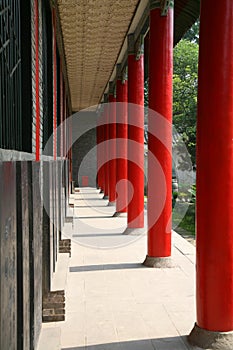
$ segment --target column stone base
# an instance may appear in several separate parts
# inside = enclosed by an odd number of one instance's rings
[[[116,205],[116,203],[114,202],[110,202],[109,201],[108,206],[112,206],[112,207]]]
[[[125,231],[124,230],[123,235],[127,235],[138,236],[145,235],[147,233],[147,229],[145,228],[129,228],[127,227]]]
[[[143,263],[143,265],[147,267],[158,268],[172,268],[176,267],[176,266],[172,260],[171,257],[151,257],[147,255],[145,260]]]
[[[116,212],[113,216],[114,217],[127,217],[127,213]]]
[[[200,328],[196,323],[193,329],[188,337],[188,340],[191,345],[197,346],[203,349],[220,350],[232,350],[233,346],[233,331],[227,332],[218,332],[210,331]]]
[[[109,199],[109,196],[106,195],[102,198],[105,199]]]

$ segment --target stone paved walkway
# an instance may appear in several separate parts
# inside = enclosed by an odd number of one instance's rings
[[[195,249],[191,244],[175,233],[173,235],[173,261],[177,267],[169,269],[156,269],[146,268],[141,264],[146,256],[146,234],[132,237],[121,235],[126,226],[126,218],[111,218],[115,208],[107,206],[107,202],[95,189],[85,189],[71,197],[75,207],[70,214],[76,217],[72,223],[67,223],[65,228],[64,235],[72,238],[72,257],[68,258],[67,254],[59,256],[59,267],[54,279],[53,288],[57,289],[66,288],[66,322],[43,324],[39,346],[39,350],[147,350],[178,350],[199,349],[190,346],[186,340],[186,336],[191,330],[195,321],[195,296],[194,289]]]

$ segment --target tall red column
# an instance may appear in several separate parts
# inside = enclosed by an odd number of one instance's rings
[[[65,84],[64,86],[64,134],[63,151],[63,156],[66,160],[67,156],[67,122],[66,118],[67,120],[67,114],[68,116],[67,110],[66,97]]]
[[[56,20],[55,11],[54,8],[52,13],[53,33],[53,135],[54,141],[53,146],[54,160],[56,160],[57,154],[57,58],[56,31]]]
[[[40,161],[40,147],[41,149],[40,142],[40,75],[39,48],[39,17],[38,0],[34,0],[34,6],[35,14],[34,18],[35,24],[34,22],[35,30],[35,85],[36,105],[36,153],[36,161]]]
[[[117,111],[117,116],[116,114],[117,122],[116,128],[117,142],[117,162],[116,181],[117,185],[116,187],[117,191],[116,206],[116,215],[120,215],[122,213],[127,213],[127,178],[128,174],[127,167],[127,152],[128,130],[128,104],[127,106],[128,98],[128,83],[126,77],[123,77],[121,64],[117,64],[117,82],[116,89]]]
[[[115,205],[116,197],[116,98],[114,92],[114,87],[113,82],[110,82],[109,85],[109,137],[110,143],[109,148],[110,152],[109,171],[109,205]]]
[[[128,147],[128,180],[131,185],[128,187],[128,228],[144,228],[144,67],[143,44],[143,37],[139,37],[138,45],[135,45],[134,33],[128,36],[128,100],[129,104],[128,111],[128,140],[129,138]]]
[[[105,153],[104,158],[105,156],[104,167],[104,198],[109,198],[109,164],[108,160],[109,156],[109,150],[107,146],[108,145],[109,135],[109,112],[108,99],[108,95],[106,92],[104,95],[104,140],[106,143],[105,149]]]
[[[173,8],[161,9],[160,4],[156,1],[151,0],[150,19],[149,60],[149,107],[150,109],[148,119],[148,146],[149,150],[148,161],[148,255],[144,264],[153,267],[159,267],[170,263],[170,259],[164,259],[171,256],[171,230],[172,208],[172,86],[173,64]]]
[[[104,142],[104,131],[103,118],[104,114],[103,112],[104,104],[100,109],[98,118],[97,123],[97,182],[98,186],[102,192],[104,188],[104,175],[103,156],[101,146],[102,142]]]
[[[63,142],[64,132],[63,128],[64,114],[64,98],[63,100],[64,95],[63,86],[64,88],[63,78],[62,65],[60,62],[60,156],[63,160]]]
[[[196,287],[197,303],[197,324],[189,337],[192,343],[202,347],[206,345],[208,340],[208,348],[215,349],[218,343],[222,345],[217,348],[224,350],[233,348],[233,337],[233,2],[229,0],[223,0],[216,11],[211,0],[201,1],[199,75],[197,133],[197,205],[196,211],[197,219],[197,259],[196,263],[197,283]]]
[[[69,137],[69,141],[68,141],[70,146],[68,147],[70,147],[69,152],[69,172],[70,184],[71,194],[73,190],[72,181],[72,169],[73,167],[72,163],[73,159],[72,150],[72,118],[69,123],[69,131],[68,129]]]
[[[100,169],[100,152],[101,134],[101,127],[100,123],[101,117],[101,109],[97,115],[96,133],[96,137],[97,155],[97,161],[96,159],[97,167],[97,187],[100,188],[101,188],[100,182],[101,184]]]

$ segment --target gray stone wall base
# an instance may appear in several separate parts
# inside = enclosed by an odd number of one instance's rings
[[[145,260],[143,263],[143,265],[147,267],[158,268],[172,268],[176,267],[176,266],[171,258],[172,257],[151,257],[147,255]]]
[[[210,331],[200,328],[196,323],[193,329],[188,337],[188,340],[191,345],[197,346],[203,349],[216,350],[232,350],[233,348],[233,331],[229,332],[218,332]]]

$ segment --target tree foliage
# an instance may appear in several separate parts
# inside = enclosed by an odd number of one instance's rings
[[[191,28],[187,31],[183,37],[183,39],[185,39],[191,42],[199,44],[199,32],[200,20],[198,19]]]
[[[198,72],[198,44],[194,42],[191,42],[186,39],[182,39],[177,45],[174,50],[174,64],[173,87],[173,122],[177,130],[182,137],[190,153],[193,164],[195,163],[196,135],[196,120],[197,98]]]

